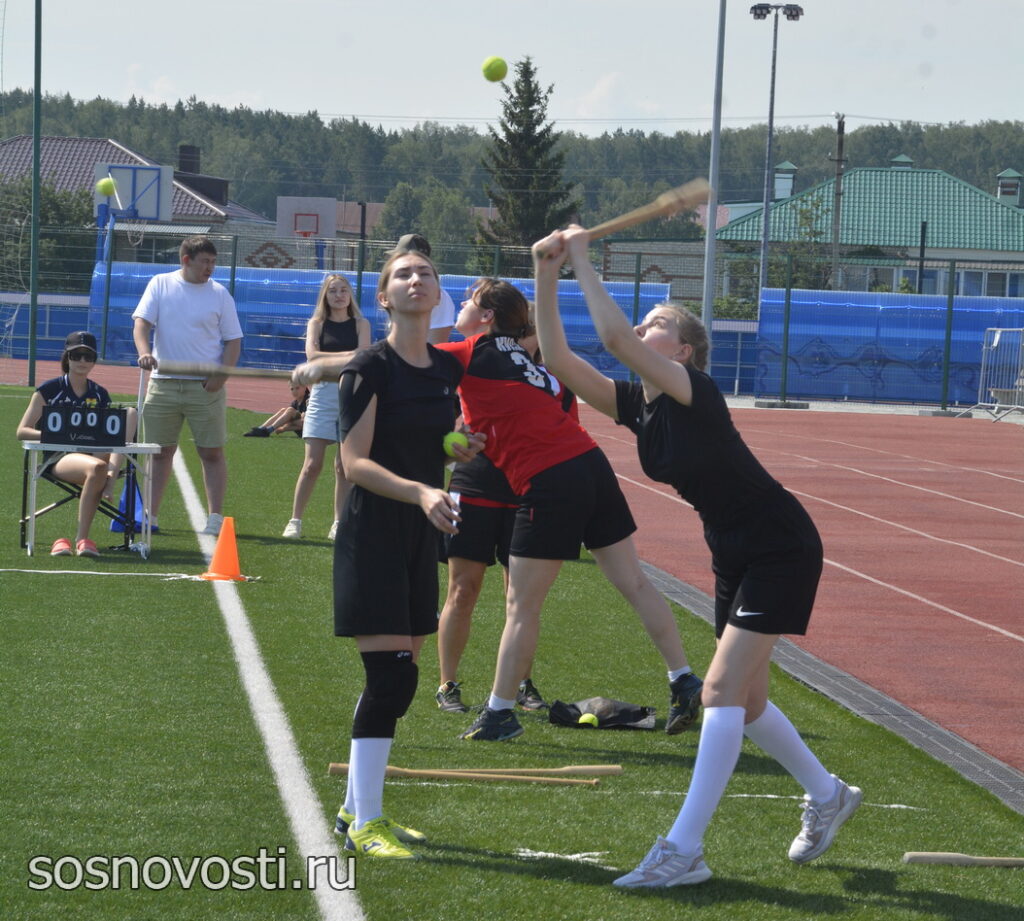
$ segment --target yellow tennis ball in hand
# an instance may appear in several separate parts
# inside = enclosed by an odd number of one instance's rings
[[[107,197],[114,195],[116,188],[115,181],[109,176],[100,179],[96,184],[96,190],[101,195]]]
[[[446,454],[450,457],[456,457],[453,445],[458,444],[467,449],[469,444],[467,436],[463,433],[459,431],[453,431],[444,436],[443,443],[443,448]]]
[[[504,79],[507,74],[508,70],[507,62],[499,56],[490,56],[483,61],[482,68],[483,74],[488,81],[494,82],[498,82]]]
[[[596,728],[599,726],[599,719],[594,713],[584,713],[579,717],[578,722],[581,725],[587,725]]]

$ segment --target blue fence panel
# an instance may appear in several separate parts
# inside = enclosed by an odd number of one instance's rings
[[[936,403],[942,399],[942,372],[947,320],[946,296],[795,290],[791,292],[786,396],[811,398]],[[954,298],[948,400],[955,403],[974,403],[976,398],[984,330],[990,327],[1018,327],[1024,324],[1024,307],[1019,300],[1003,298],[961,297]],[[759,326],[759,349],[755,391],[759,396],[780,394],[783,321],[785,290],[763,290]]]
[[[240,267],[236,270],[234,296],[244,336],[242,365],[288,367],[303,361],[305,328],[326,272],[318,270],[276,269]],[[133,341],[131,316],[151,276],[168,271],[167,265],[112,263],[108,296],[105,264],[96,263],[90,291],[89,328],[101,332],[106,314],[105,358],[114,361],[133,361],[136,355]],[[605,351],[592,327],[581,289],[575,281],[559,281],[560,309],[570,346],[611,378],[626,379],[629,372]],[[363,272],[360,308],[371,323],[373,340],[385,336],[388,315],[376,305],[377,272]],[[644,283],[639,286],[639,317],[669,297],[669,284]],[[458,306],[477,277],[444,274],[442,284]],[[607,285],[610,294],[633,320],[634,285],[626,281]],[[533,279],[509,279],[529,298],[533,298]],[[213,278],[226,286],[230,284],[230,269],[218,266]],[[336,272],[345,276],[355,289],[358,276],[353,272]]]

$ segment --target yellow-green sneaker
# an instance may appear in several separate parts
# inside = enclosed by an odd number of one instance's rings
[[[418,830],[400,825],[385,817],[381,817],[398,841],[407,844],[424,844],[427,840],[427,836]],[[343,804],[338,813],[334,830],[336,835],[345,836],[355,819],[355,815],[346,811]]]
[[[379,817],[368,822],[358,829],[350,825],[346,835],[344,851],[353,852],[358,857],[367,857],[401,859],[415,859],[416,855],[397,841],[390,824],[384,817]]]

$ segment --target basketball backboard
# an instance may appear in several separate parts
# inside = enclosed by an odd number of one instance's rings
[[[174,168],[169,166],[96,163],[95,168],[95,181],[110,177],[115,181],[116,193],[110,196],[104,196],[94,188],[94,213],[98,214],[100,205],[105,205],[118,217],[139,220],[167,222],[172,221],[172,204]]]
[[[337,203],[335,199],[323,197],[306,197],[278,196],[277,201],[277,224],[276,233],[278,237],[291,237],[295,236],[320,239],[335,239],[337,230]]]

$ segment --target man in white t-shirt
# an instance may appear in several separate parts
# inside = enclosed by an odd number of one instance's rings
[[[208,363],[235,366],[240,358],[242,333],[233,299],[225,287],[212,280],[217,253],[214,243],[204,236],[187,237],[180,246],[181,269],[151,278],[134,313],[133,333],[140,369],[152,371],[143,408],[146,440],[163,447],[153,460],[152,502],[149,514],[155,530],[162,498],[171,472],[183,422],[187,419],[201,461],[209,515],[204,534],[219,535],[227,480],[227,467],[224,449],[226,438],[226,411],[225,376],[219,375],[207,377],[163,374],[159,368],[162,360]]]
[[[440,301],[431,313],[430,332],[428,341],[432,344],[448,341],[451,332],[454,326],[456,312],[454,303],[450,295],[441,286],[440,293]],[[397,253],[419,252],[428,257],[432,254],[429,242],[421,234],[411,233],[401,237],[394,248],[385,254],[388,257]]]

